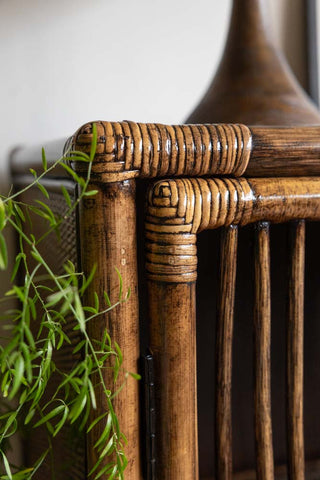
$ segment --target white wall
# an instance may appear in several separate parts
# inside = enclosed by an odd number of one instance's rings
[[[99,119],[114,120],[130,119],[138,121],[181,122],[201,97],[218,63],[225,37],[231,5],[231,0],[120,0],[1,0],[0,5],[0,102],[2,114],[0,120],[0,173],[4,179],[4,168],[7,152],[13,145],[37,143],[71,134],[86,121]],[[277,42],[285,45],[283,34],[286,30],[284,22],[292,6],[300,4],[302,0],[269,0],[272,4],[272,10]],[[293,38],[299,38],[295,30]]]
[[[95,119],[177,122],[185,117],[201,94],[214,68],[222,47],[229,13],[230,1],[186,0],[90,0],[1,0],[0,5],[0,59],[2,67],[0,97],[2,112],[0,135],[1,153],[17,142],[36,142],[71,134],[84,122]]]

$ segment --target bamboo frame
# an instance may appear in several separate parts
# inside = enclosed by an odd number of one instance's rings
[[[197,271],[196,236],[201,230],[264,220],[285,222],[312,211],[315,218],[319,218],[320,208],[316,196],[320,181],[316,178],[303,179],[298,186],[294,179],[237,179],[229,177],[250,174],[256,176],[275,173],[284,175],[320,173],[318,159],[320,152],[319,127],[248,127],[241,125],[196,125],[168,126],[157,124],[139,124],[131,122],[97,122],[98,146],[92,170],[93,183],[100,185],[104,196],[111,185],[116,185],[113,196],[108,196],[108,209],[115,219],[118,208],[116,191],[120,192],[137,177],[150,178],[165,176],[228,175],[225,179],[183,179],[157,182],[149,192],[146,253],[151,315],[151,347],[155,354],[155,371],[162,385],[167,384],[163,399],[156,395],[158,415],[168,420],[158,425],[158,439],[157,478],[195,480],[198,474],[196,383],[195,312],[195,286]],[[225,417],[215,423],[221,436],[217,445],[218,459],[217,468],[218,478],[231,478],[232,470],[231,447],[231,367],[232,351],[226,342],[226,350],[221,352],[219,367],[222,376],[218,382],[226,394],[217,397],[218,405],[217,418],[221,418],[218,412],[225,408]],[[131,480],[137,480],[141,474],[137,459],[140,448],[136,431],[138,406],[138,395],[129,389],[117,402],[121,421],[128,426],[125,432],[131,442],[133,437],[136,450],[128,453],[131,460],[127,474]],[[85,124],[70,141],[76,150],[88,151],[92,138],[92,124]],[[136,252],[134,247],[127,252],[126,262],[132,266],[129,274],[126,264],[120,266],[120,272],[137,292],[137,278],[134,273]],[[111,242],[110,247],[104,246],[99,255],[111,266],[122,262]],[[138,347],[127,347],[120,337],[119,342],[129,363],[134,367],[139,353]],[[136,213],[131,209],[131,227],[121,223],[121,212],[117,222],[120,235],[133,235]],[[269,460],[261,461],[261,478],[271,478],[272,449],[270,445]],[[224,305],[222,288],[220,312],[232,322],[232,306],[229,302]],[[136,305],[131,312],[129,330],[138,331],[138,313]],[[127,393],[132,400],[132,421],[128,420],[130,413],[121,406]],[[266,444],[257,433],[257,444],[263,453]],[[172,379],[163,365],[170,359],[170,370],[175,373]],[[109,236],[113,236],[113,224],[105,221]],[[270,186],[281,195],[275,199],[270,193]],[[182,344],[171,341],[176,336],[184,339]],[[93,232],[83,237],[83,252],[87,250],[85,239]],[[260,355],[265,355],[270,347],[266,344]],[[171,332],[168,338],[162,337],[164,331]],[[81,172],[82,165],[77,164],[73,167]],[[255,411],[259,412],[260,404],[258,399]],[[271,437],[269,432],[267,444],[271,445]],[[110,288],[103,280],[101,287]],[[120,312],[120,320],[125,317],[125,312]],[[256,423],[258,433],[259,417],[258,412]],[[230,265],[230,276],[235,273]],[[188,422],[183,415],[188,411]],[[288,157],[292,162],[288,170]],[[81,221],[86,225],[85,214]],[[130,202],[135,198],[132,192]],[[159,305],[167,305],[163,310]],[[175,313],[179,309],[179,319]]]
[[[151,341],[155,356],[155,373],[167,386],[165,398],[158,392],[156,396],[158,414],[170,419],[167,426],[158,424],[158,453],[157,478],[196,479],[198,474],[197,446],[195,314],[195,288],[197,273],[196,239],[199,232],[209,228],[227,227],[221,255],[223,268],[221,278],[217,356],[218,360],[217,430],[220,441],[217,445],[217,478],[230,479],[232,474],[231,421],[231,381],[233,302],[236,265],[236,226],[258,221],[282,222],[307,218],[315,220],[320,218],[319,178],[244,178],[243,175],[268,175],[319,174],[320,127],[249,127],[241,125],[191,125],[171,126],[125,122],[97,122],[98,146],[92,169],[91,187],[98,190],[97,196],[83,200],[79,212],[81,263],[87,273],[96,262],[99,271],[91,291],[97,290],[102,300],[104,289],[115,297],[119,283],[113,266],[118,266],[125,286],[130,286],[134,293],[128,302],[94,328],[92,334],[97,335],[102,327],[107,327],[124,352],[125,368],[131,371],[138,371],[139,344],[138,340],[139,316],[137,301],[138,289],[136,254],[135,178],[146,178],[218,175],[226,178],[183,178],[158,181],[149,189],[146,230],[147,269],[151,315]],[[129,461],[126,473],[129,480],[139,480],[143,477],[140,462],[141,450],[139,440],[139,397],[136,383],[131,379],[115,401],[115,407],[129,444],[126,451]],[[301,375],[289,362],[295,351],[302,362],[300,315],[288,346],[288,377],[293,397],[298,398]],[[65,145],[87,152],[92,139],[92,122],[82,127]],[[295,427],[290,421],[301,407],[288,403],[288,427],[301,434],[302,418]],[[292,285],[299,285],[302,273],[300,261],[300,273],[292,273]],[[304,469],[293,453],[292,471]],[[172,379],[163,365],[169,357],[171,371],[177,374]],[[26,167],[12,163],[17,176],[24,172]],[[292,302],[290,314],[293,318],[301,307]],[[75,163],[74,168],[81,173],[87,166]],[[270,346],[267,340],[261,351],[264,356]],[[180,345],[174,341],[175,335],[184,340]],[[89,466],[94,461],[88,448]],[[270,472],[270,461],[262,469]],[[188,411],[188,418],[182,418],[183,411]],[[165,338],[167,332],[173,332],[173,337]],[[175,313],[180,308],[180,317]]]
[[[199,468],[195,464],[197,457],[197,444],[189,441],[190,435],[178,435],[179,427],[184,428],[187,414],[192,437],[197,439],[197,413],[194,397],[196,355],[194,345],[185,343],[185,338],[194,335],[195,303],[189,302],[194,295],[197,274],[196,267],[197,262],[196,245],[197,234],[203,230],[258,222],[256,265],[256,311],[255,315],[256,361],[255,413],[258,479],[274,479],[271,420],[270,345],[270,272],[268,221],[280,223],[299,220],[293,248],[290,287],[288,342],[288,434],[290,479],[304,479],[302,415],[302,402],[303,336],[301,332],[303,304],[302,294],[304,269],[303,257],[304,241],[303,219],[320,220],[320,177],[305,178],[233,179],[183,179],[158,181],[149,188],[148,196],[146,226],[147,273],[149,281],[151,336],[151,348],[154,352],[155,364],[157,410],[160,414],[157,423],[157,430],[161,445],[159,453],[157,479],[193,479]],[[218,323],[217,412],[217,479],[232,479],[231,424],[231,356],[235,263],[235,243],[230,240],[234,234],[229,229],[228,252],[223,252],[222,276],[226,281],[226,286],[220,290],[220,318]],[[168,392],[164,385],[176,386]],[[225,289],[230,290],[227,302]],[[170,422],[162,422],[163,418],[169,418]],[[184,453],[176,457],[176,451]],[[183,473],[177,473],[182,466]],[[181,377],[182,368],[186,373]],[[222,326],[229,331],[224,332]]]

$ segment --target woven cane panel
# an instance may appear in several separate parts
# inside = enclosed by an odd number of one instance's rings
[[[56,480],[82,480],[86,479],[85,468],[85,434],[81,435],[70,428],[60,431],[53,443],[53,456],[48,458],[34,476],[34,480],[41,480],[45,478],[51,478],[52,464],[54,464]],[[63,265],[68,259],[77,264],[76,216],[73,212],[71,217],[62,223],[60,227],[60,241],[55,233],[51,234],[39,245],[39,249],[44,256],[51,269],[58,275],[64,272]],[[76,322],[69,318],[64,330],[71,340],[71,345],[67,345],[54,354],[54,361],[59,369],[66,372],[81,358],[81,352],[72,355],[73,349],[80,339],[79,333],[72,330]],[[39,428],[29,432],[25,442],[26,466],[30,465],[49,447],[45,431]],[[67,209],[66,203],[60,189],[54,181],[48,181],[45,185],[50,195],[50,199],[45,201],[55,214],[63,216]],[[44,201],[43,195],[35,188],[24,193],[23,202],[32,203],[37,199]],[[48,229],[46,223],[37,217],[33,227],[37,239]],[[53,377],[48,389],[44,402],[48,401],[54,393],[60,377]],[[64,183],[72,199],[74,196],[74,187],[69,183]]]

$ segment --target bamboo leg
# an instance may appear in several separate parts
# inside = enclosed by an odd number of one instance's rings
[[[95,196],[84,199],[80,207],[81,249],[81,261],[83,272],[88,273],[96,262],[97,268],[96,274],[88,292],[88,300],[93,302],[92,295],[95,290],[100,300],[101,305],[105,305],[102,292],[107,291],[113,304],[117,301],[119,293],[119,281],[115,268],[116,266],[122,275],[124,290],[130,287],[132,291],[130,299],[107,314],[95,320],[92,324],[88,324],[88,332],[92,338],[101,338],[106,327],[110,335],[119,345],[123,354],[123,367],[125,371],[136,372],[139,352],[138,303],[136,252],[136,226],[135,183],[131,179],[127,181],[92,185],[98,192]],[[129,441],[124,451],[128,459],[128,465],[125,471],[125,477],[131,480],[141,480],[139,440],[138,397],[138,382],[129,376],[122,391],[113,400],[116,413],[119,420],[120,428]],[[102,430],[97,426],[89,433],[88,448],[88,472],[97,460],[95,451],[92,447]],[[98,408],[95,414],[96,418],[108,408],[102,390],[97,388],[97,402]],[[106,368],[105,373],[107,382],[113,392],[124,382],[124,376],[123,372],[115,386],[111,374]]]
[[[196,369],[196,330],[195,290],[197,271],[196,235],[189,233],[192,227],[190,223],[186,226],[181,223],[179,214],[184,215],[183,204],[180,208],[177,198],[180,194],[182,203],[188,192],[184,188],[186,184],[182,184],[179,192],[174,185],[165,181],[156,184],[149,190],[148,199],[146,229],[146,265],[148,281],[150,321],[150,346],[154,359],[156,435],[156,480],[198,480],[198,472]],[[191,222],[190,213],[187,208],[186,217],[187,222]],[[173,216],[168,222],[163,220],[163,216]]]
[[[303,358],[304,304],[304,273],[305,251],[305,222],[302,220],[293,225],[291,233],[290,263],[289,278],[289,304],[287,334],[287,429],[288,455],[288,466],[289,478],[292,480],[303,480],[305,476],[304,443],[303,420]]]
[[[265,222],[257,223],[255,261],[255,306],[254,319],[255,341],[255,419],[256,444],[257,474],[257,480],[272,480],[274,477],[274,467],[272,437],[271,406],[271,382],[270,378],[271,370],[270,354],[271,332],[271,313],[270,290],[270,262],[269,239],[269,224]]]
[[[216,478],[219,480],[232,480],[232,423],[231,400],[232,366],[233,315],[234,311],[235,286],[238,231],[237,226],[230,226],[223,233],[221,244],[220,288],[219,303],[218,308],[216,353],[217,357],[216,400]]]
[[[196,386],[196,348],[195,325],[195,282],[177,284],[156,282],[149,280],[150,319],[150,344],[154,359],[155,390],[156,406],[156,480],[196,480],[198,476]]]

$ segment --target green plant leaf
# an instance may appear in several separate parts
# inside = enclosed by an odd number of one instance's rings
[[[44,171],[47,171],[48,166],[46,156],[45,150],[43,147],[41,152],[42,154],[42,163]]]
[[[22,383],[24,371],[25,364],[22,355],[19,355],[16,360],[14,368],[14,376],[13,385],[8,397],[10,401],[11,400],[13,399],[20,387]]]
[[[0,197],[0,230],[1,232],[4,228],[6,224],[6,210],[5,205],[2,199]]]
[[[119,360],[119,361],[120,366],[123,362],[123,355],[120,347],[117,342],[114,342],[115,348],[117,352]]]
[[[37,178],[37,174],[35,170],[33,168],[29,168],[30,173],[34,176],[35,180]]]
[[[11,411],[9,416],[6,422],[3,431],[4,429],[5,434],[2,434],[3,438],[7,438],[13,435],[17,430],[17,415],[16,411]],[[9,431],[10,427],[12,429]]]
[[[141,375],[138,374],[133,372],[129,372],[129,375],[136,380],[141,380]]]
[[[66,404],[65,406],[64,404],[64,411],[61,419],[57,424],[54,429],[53,437],[54,436],[55,437],[59,432],[66,422],[69,413],[69,409]]]
[[[22,252],[19,252],[16,257],[14,265],[11,276],[11,282],[13,282],[15,278],[19,268],[21,261],[26,259],[26,255]]]
[[[90,159],[86,154],[82,155],[79,154],[83,152],[77,152],[76,154],[74,150],[73,153],[72,151],[69,158],[69,161],[74,162],[83,162],[90,163]]]
[[[47,205],[43,202],[39,200],[36,200],[36,201],[43,209],[43,210],[40,215],[41,216],[44,218],[46,218],[51,222],[49,223],[53,226],[57,225],[58,221],[54,214],[48,205]],[[39,215],[39,210],[37,210],[37,211]]]
[[[0,231],[0,270],[4,270],[7,268],[8,264],[8,255],[6,242],[4,237],[2,233]]]
[[[108,478],[108,480],[111,478],[114,478],[114,476],[117,472],[117,465],[113,466],[109,464],[107,465],[101,469],[95,477],[95,480],[97,480],[103,476],[105,474],[109,474],[107,473],[111,472],[111,474]]]
[[[78,343],[74,349],[73,348],[72,354],[74,354],[81,350],[86,344],[87,343],[86,339],[84,339]]]
[[[129,300],[129,299],[131,295],[131,288],[129,287],[126,294],[125,299],[126,301]]]
[[[122,298],[123,290],[123,280],[120,272],[116,266],[115,269],[118,276],[119,282],[119,300],[123,299]]]
[[[6,473],[7,473],[8,477],[9,480],[12,480],[12,474],[8,459],[4,453],[5,452],[0,452],[2,453],[3,461]]]
[[[97,293],[95,291],[94,294],[94,307],[96,311],[99,311],[99,298]]]
[[[30,422],[34,415],[36,411],[35,409],[31,409],[27,414],[25,418],[24,424],[26,425]]]
[[[37,182],[36,185],[41,192],[45,197],[45,198],[50,199],[49,194],[46,188],[39,182]]]
[[[72,150],[70,153],[70,157],[72,160],[74,155],[75,156],[83,159],[83,161],[90,162],[90,159],[87,153],[80,151],[76,150]]]
[[[30,329],[28,325],[25,324],[24,327],[24,333],[29,344],[32,349],[35,349],[35,343],[34,338]]]
[[[115,465],[109,477],[108,476],[108,480],[113,480],[118,472],[118,467],[119,466]]]
[[[26,373],[26,378],[29,384],[30,383],[32,382],[32,367],[29,349],[27,345],[23,342],[22,343],[21,341],[20,346],[23,356],[25,373]]]
[[[78,294],[76,293],[74,298],[75,304],[75,310],[77,315],[77,319],[79,323],[80,329],[83,332],[85,332],[85,317],[80,298]]]
[[[97,408],[96,399],[96,397],[92,383],[90,379],[88,379],[88,385],[91,401],[92,408],[95,409]]]
[[[70,166],[64,163],[61,165],[74,180],[77,183],[83,188],[85,187],[85,180],[78,175],[77,174]]]
[[[106,424],[104,429],[102,433],[97,441],[94,446],[94,448],[98,448],[101,444],[105,443],[106,440],[109,436],[111,430],[112,424],[112,416],[110,412],[109,411]]]
[[[68,192],[64,186],[61,186],[61,189],[67,205],[70,209],[72,205],[72,202],[70,196]]]
[[[96,263],[92,268],[90,273],[87,279],[84,276],[83,279],[83,283],[80,290],[80,295],[83,295],[86,290],[91,283],[93,279],[96,272],[97,267]]]
[[[73,424],[81,414],[86,404],[87,400],[87,390],[85,385],[84,387],[82,387],[78,396],[69,414],[70,419],[70,423]]]
[[[97,146],[97,127],[95,123],[93,123],[92,128],[92,140],[90,150],[90,154],[89,158],[91,162],[94,160]]]
[[[1,390],[3,394],[3,396],[5,399],[8,395],[8,391],[10,387],[10,383],[9,376],[10,372],[7,370],[3,376],[2,378],[1,385]]]
[[[83,309],[85,312],[91,313],[95,315],[96,314],[98,314],[98,312],[94,307],[84,306]]]
[[[106,291],[103,292],[104,298],[108,307],[111,307],[112,305],[111,301],[110,300],[109,296]]]
[[[43,372],[48,372],[46,371],[50,368],[51,362],[53,349],[52,342],[48,339],[47,343],[46,344],[46,354],[45,359],[43,365]]]
[[[51,419],[58,415],[63,411],[64,411],[65,407],[64,405],[60,405],[56,407],[42,418],[34,425],[35,428],[38,427],[43,424],[48,422]]]
[[[15,201],[14,205],[14,209],[17,213],[19,218],[24,222],[26,221],[25,215],[23,211],[17,203]]]
[[[103,449],[99,456],[99,458],[104,458],[104,457],[112,452],[114,447],[114,436],[112,436],[105,447]]]
[[[98,190],[87,190],[84,194],[84,196],[88,197],[91,196],[95,196],[98,192]]]
[[[102,419],[106,417],[107,414],[108,416],[108,412],[104,412],[103,414],[99,416],[94,420],[92,421],[87,430],[87,433],[89,433]]]

